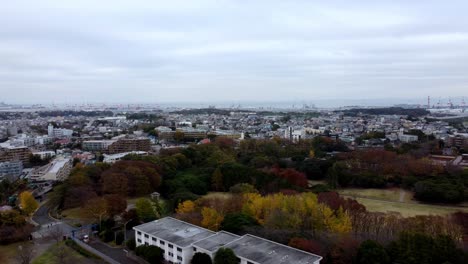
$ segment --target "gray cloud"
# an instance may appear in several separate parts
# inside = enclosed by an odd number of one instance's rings
[[[181,1],[72,1],[20,1],[5,2],[0,10],[0,89],[3,100],[11,102],[131,102],[279,100],[294,100],[384,98],[423,98],[427,96],[467,96],[468,86],[468,20],[463,12],[468,9],[468,2],[462,0],[445,3],[441,1],[275,1],[271,0],[243,1],[217,1],[213,0]]]

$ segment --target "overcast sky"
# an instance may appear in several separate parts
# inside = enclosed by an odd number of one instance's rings
[[[128,102],[215,101],[277,101],[294,100],[386,98],[420,98],[446,96],[468,96],[468,0],[434,1],[426,0],[360,1],[311,1],[258,0],[232,1],[212,0],[128,1],[80,0],[58,1],[36,0],[26,1],[2,1],[0,10],[0,101],[13,103],[52,102]]]

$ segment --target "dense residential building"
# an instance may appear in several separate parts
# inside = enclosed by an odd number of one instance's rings
[[[24,165],[25,164],[28,164],[31,153],[31,152],[28,147],[23,146],[17,147],[9,145],[0,145],[0,162],[13,161],[22,161]]]
[[[454,135],[450,135],[447,140],[447,146],[450,147],[456,147],[468,150],[468,134],[458,134]]]
[[[213,257],[217,250],[222,247],[232,249],[239,259],[241,264],[264,264],[277,263],[320,264],[322,257],[265,239],[251,235],[238,236],[224,231],[214,232],[171,217],[166,217],[161,219],[157,220],[134,227],[137,246],[144,245],[154,245],[160,247],[164,253],[164,259],[172,263],[189,264],[195,252],[203,252]]]
[[[65,157],[58,157],[48,164],[32,171],[30,175],[30,180],[35,181],[64,181],[70,175],[72,168],[72,162],[71,158]]]
[[[151,150],[151,143],[150,139],[140,137],[142,138],[121,138],[109,145],[108,150],[107,152],[110,154],[114,154],[119,153],[135,151],[143,151],[147,152]]]
[[[23,169],[23,165],[21,161],[11,161],[9,162],[0,162],[0,181],[4,179],[8,179],[11,181],[17,180],[22,173]]]
[[[55,156],[57,154],[53,151],[39,151],[35,152],[32,152],[32,155],[37,156],[41,158],[43,160],[49,159]]]

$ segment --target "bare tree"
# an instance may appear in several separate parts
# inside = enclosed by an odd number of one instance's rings
[[[17,256],[17,260],[19,264],[28,264],[32,261],[34,253],[33,247],[30,245],[20,245],[19,247],[18,245]]]

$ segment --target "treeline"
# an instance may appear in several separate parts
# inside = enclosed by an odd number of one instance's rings
[[[246,112],[248,111],[240,110],[229,110],[213,108],[202,108],[198,109],[187,109],[175,111],[170,112],[173,114],[192,115],[209,115],[213,114],[218,115],[224,115],[228,116],[232,112]]]
[[[419,117],[424,116],[429,114],[429,111],[428,111],[424,109],[417,108],[413,108],[409,109],[400,107],[389,107],[385,108],[356,108],[345,110],[341,110],[338,112],[342,112],[347,116],[357,116],[358,114],[377,115],[395,115],[406,116]]]
[[[411,155],[400,155],[395,152],[377,149],[370,150],[362,150],[346,153],[342,153],[327,173],[327,182],[332,188],[343,187],[382,188],[393,186],[398,186],[415,191],[415,198],[422,201],[440,203],[458,203],[467,200],[468,171],[458,167],[438,165],[426,158],[418,158]]]
[[[52,111],[40,111],[36,113],[41,117],[45,117],[66,116],[80,116],[93,117],[108,116],[112,116],[114,115],[112,111],[84,111],[64,110],[56,110]]]

